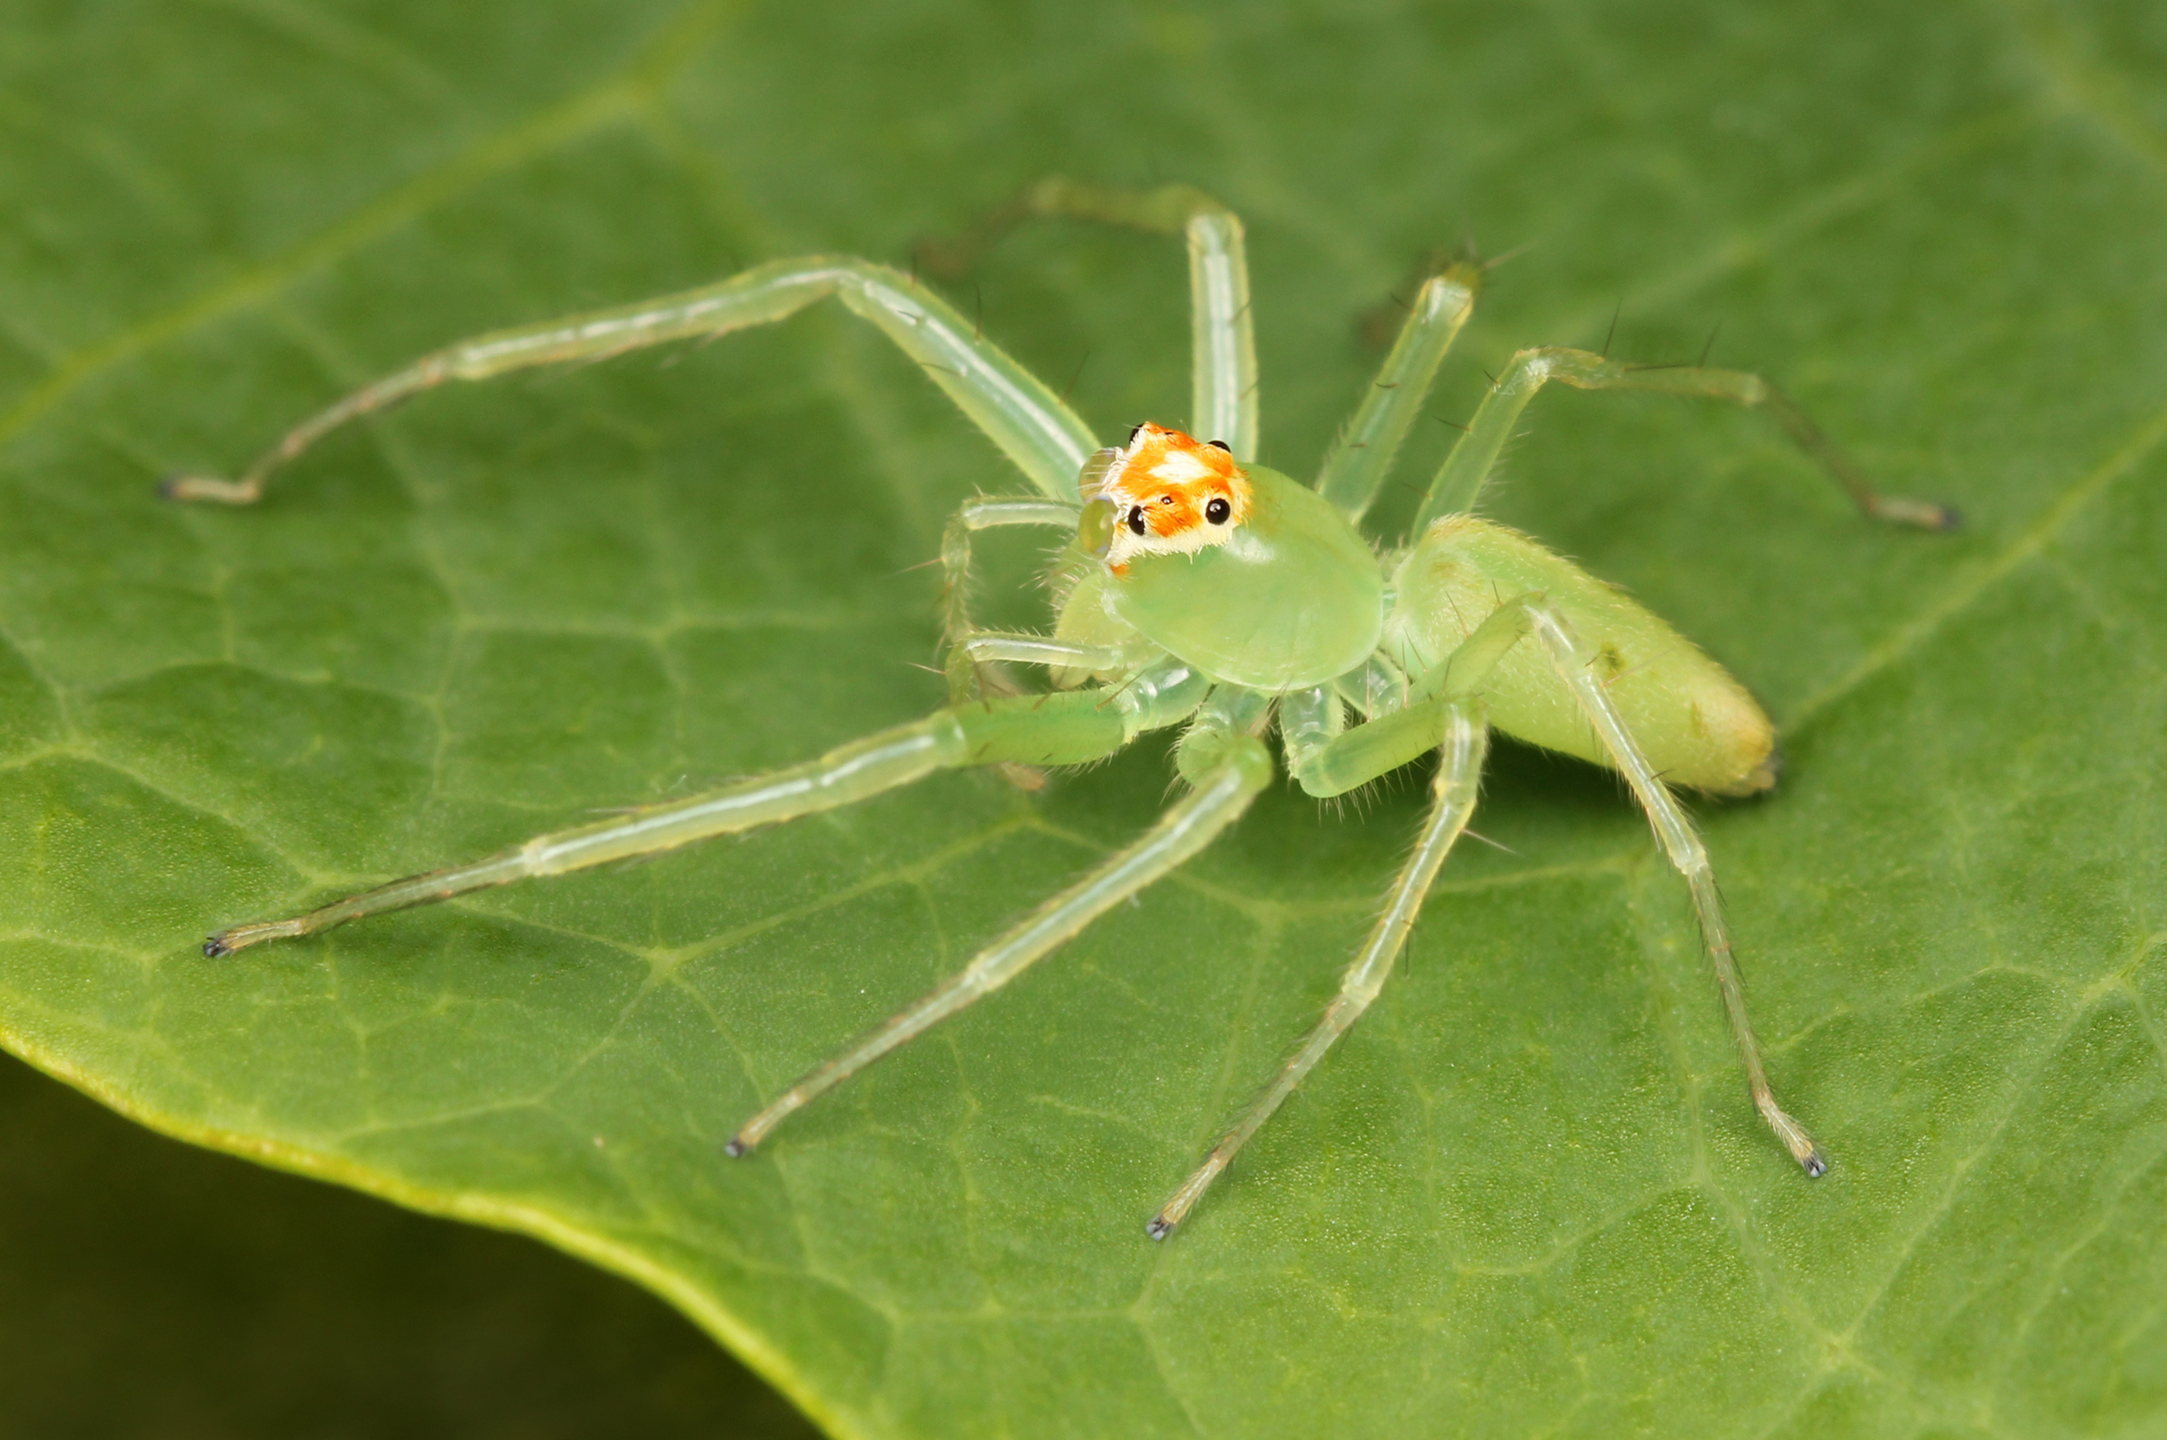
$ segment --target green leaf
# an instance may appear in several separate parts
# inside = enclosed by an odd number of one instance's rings
[[[293,6],[280,0],[89,8],[30,0],[0,22],[0,1036],[13,1051],[167,1133],[551,1242],[657,1290],[842,1435],[2154,1435],[2167,1419],[2167,984],[2161,736],[2167,728],[2167,273],[2167,27],[2139,4],[1388,6]],[[969,774],[773,833],[204,962],[203,931],[498,847],[543,827],[790,760],[936,704],[933,553],[948,509],[1016,482],[914,369],[835,312],[694,349],[435,395],[323,444],[254,510],[161,506],[150,487],[168,469],[231,469],[302,412],[463,333],[698,283],[755,260],[819,248],[897,259],[1051,172],[1208,185],[1250,219],[1268,462],[1310,468],[1377,363],[1359,323],[1440,244],[1527,251],[1498,273],[1431,412],[1459,420],[1516,345],[1583,342],[1654,362],[1697,354],[1774,373],[1890,487],[1963,506],[1967,530],[1934,538],[1863,527],[1757,417],[1620,397],[1543,396],[1495,511],[1636,591],[1737,670],[1785,727],[1790,771],[1767,801],[1701,807],[1781,1089],[1837,1160],[1808,1185],[1751,1115],[1681,893],[1612,780],[1507,746],[1453,864],[1388,992],[1172,1242],[1150,1245],[1141,1222],[1329,995],[1416,820],[1413,783],[1337,811],[1276,791],[1217,849],[1001,994],[795,1119],[755,1161],[724,1163],[716,1146],[749,1110],[1149,820],[1168,791],[1163,744],[1027,796]],[[1107,432],[1185,405],[1181,261],[1164,240],[1044,224],[991,252],[955,297]],[[995,612],[1022,621],[1040,605],[1017,547]],[[1451,434],[1432,425],[1405,471],[1418,478]]]

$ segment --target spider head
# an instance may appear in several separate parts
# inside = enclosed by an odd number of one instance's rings
[[[1184,433],[1147,422],[1134,427],[1126,444],[1094,453],[1078,478],[1086,506],[1078,539],[1087,551],[1103,559],[1114,576],[1125,576],[1130,561],[1138,555],[1191,554],[1225,542],[1247,517],[1251,502],[1251,485],[1223,442],[1201,442]]]

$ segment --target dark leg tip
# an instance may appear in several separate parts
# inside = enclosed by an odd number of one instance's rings
[[[741,1158],[749,1153],[750,1147],[739,1138],[733,1138],[723,1146],[723,1153],[730,1158]]]
[[[1155,1241],[1163,1241],[1174,1230],[1174,1224],[1163,1216],[1156,1216],[1148,1223],[1146,1228],[1148,1236]]]
[[[1961,529],[1965,523],[1965,518],[1961,510],[1953,506],[1944,505],[1940,507],[1940,523],[1938,528],[1945,532]]]
[[[1829,1161],[1823,1153],[1816,1149],[1801,1162],[1808,1179],[1817,1179],[1822,1177],[1830,1170]]]
[[[208,958],[218,958],[231,953],[231,949],[222,934],[213,934],[206,937],[202,946],[202,954]]]
[[[183,484],[187,476],[179,472],[175,472],[162,477],[156,488],[157,495],[162,499],[171,501],[181,498]]]

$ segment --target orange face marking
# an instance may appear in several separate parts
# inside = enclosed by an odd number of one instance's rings
[[[1224,542],[1246,519],[1251,501],[1251,486],[1231,454],[1225,448],[1149,422],[1138,426],[1102,478],[1099,494],[1115,506],[1113,536],[1106,558],[1113,575],[1125,575],[1129,560],[1140,554],[1193,553]]]

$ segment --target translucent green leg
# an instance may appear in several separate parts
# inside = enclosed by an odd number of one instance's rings
[[[1499,607],[1469,634],[1446,660],[1413,681],[1399,680],[1404,702],[1350,729],[1342,725],[1341,695],[1323,687],[1283,697],[1280,708],[1280,727],[1288,771],[1307,794],[1323,799],[1344,794],[1412,761],[1443,743],[1454,704],[1479,694],[1499,660],[1530,631],[1533,597],[1520,597]]]
[[[949,648],[945,667],[953,704],[967,705],[985,694],[1007,696],[1025,693],[1005,676],[1003,662],[1096,673],[1131,671],[1164,653],[1146,645],[1134,647],[1095,646],[1018,632],[973,631]],[[1043,769],[1008,761],[995,767],[1000,776],[1021,790],[1036,792],[1046,784]]]
[[[1544,601],[1528,600],[1532,632],[1550,656],[1554,668],[1596,730],[1615,768],[1625,777],[1671,863],[1685,879],[1691,893],[1706,952],[1745,1071],[1755,1108],[1810,1178],[1822,1176],[1829,1161],[1802,1126],[1777,1104],[1767,1077],[1763,1054],[1746,1009],[1743,985],[1707,851],[1680,806],[1647,761],[1596,676],[1597,657],[1583,651],[1561,613]]]
[[[1332,687],[1343,700],[1367,717],[1375,719],[1400,708],[1407,702],[1409,678],[1390,657],[1380,652],[1371,656],[1361,667],[1335,680]]]
[[[1487,729],[1479,698],[1467,697],[1446,703],[1440,767],[1433,783],[1433,806],[1413,850],[1394,883],[1385,907],[1322,1018],[1266,1088],[1219,1139],[1198,1169],[1178,1188],[1146,1226],[1153,1239],[1164,1239],[1186,1216],[1235,1155],[1378,996],[1402,949],[1428,891],[1474,808],[1487,744]]]
[[[1209,683],[1178,664],[1145,672],[1121,687],[1007,699],[937,711],[931,716],[842,746],[817,759],[698,796],[641,809],[633,814],[543,835],[474,863],[408,877],[291,918],[240,925],[212,934],[204,944],[205,954],[217,957],[270,939],[306,936],[369,915],[430,903],[516,880],[560,874],[848,805],[947,768],[1008,763],[1039,766],[1081,764],[1109,755],[1142,731],[1175,723],[1201,704]]]
[[[1342,431],[1321,467],[1316,489],[1353,522],[1358,524],[1385,480],[1393,460],[1421,408],[1440,365],[1472,311],[1481,284],[1481,266],[1463,261],[1428,279],[1419,290],[1397,340],[1355,414]]]
[[[943,632],[951,702],[960,704],[984,693],[1005,694],[1017,692],[982,660],[962,653],[962,641],[977,632],[969,613],[972,536],[981,530],[1018,526],[1039,526],[1075,531],[1079,511],[1074,503],[1053,500],[977,497],[960,505],[944,531],[940,558],[944,574]]]
[[[926,372],[1047,497],[1072,502],[1075,477],[1095,442],[1091,432],[1065,403],[946,303],[910,278],[887,267],[848,257],[818,256],[775,262],[701,289],[481,336],[438,351],[341,399],[295,427],[233,482],[200,476],[174,477],[164,487],[171,498],[247,504],[259,498],[269,475],[332,429],[448,380],[481,380],[519,369],[602,358],[667,341],[713,336],[785,318],[824,296],[836,295],[851,311],[873,323]]]
[[[1080,932],[1091,921],[1136,894],[1195,855],[1237,819],[1272,777],[1272,764],[1260,743],[1242,730],[1215,723],[1207,716],[1184,742],[1184,769],[1193,775],[1193,790],[1132,844],[1039,908],[956,974],[840,1054],[809,1071],[739,1129],[725,1147],[728,1154],[740,1157],[758,1145],[778,1123],[829,1089],[1006,983]]]
[[[1030,187],[1015,203],[1001,208],[958,241],[921,248],[921,254],[943,271],[967,268],[979,250],[1022,219],[1052,217],[1082,219],[1186,236],[1190,263],[1192,318],[1192,409],[1187,428],[1200,439],[1223,441],[1239,459],[1256,459],[1258,439],[1257,371],[1243,228],[1238,216],[1212,196],[1191,186],[1177,184],[1151,188],[1121,187],[1050,177]]]
[[[1021,632],[977,631],[963,638],[957,648],[975,663],[1006,662],[1060,668],[1071,668],[1097,672],[1131,668],[1139,658],[1130,647],[1087,644]]]
[[[1626,390],[1714,399],[1767,411],[1808,456],[1824,469],[1863,514],[1873,518],[1930,529],[1951,529],[1958,523],[1957,513],[1945,506],[1877,493],[1840,449],[1788,396],[1762,377],[1747,372],[1695,367],[1632,367],[1583,350],[1544,347],[1516,354],[1441,467],[1415,523],[1416,534],[1442,515],[1470,513],[1525,405],[1551,379],[1585,390]]]
[[[1146,1227],[1153,1239],[1163,1238],[1178,1225],[1232,1159],[1377,997],[1406,941],[1426,895],[1475,806],[1487,744],[1487,723],[1480,693],[1498,662],[1532,629],[1535,600],[1526,596],[1502,606],[1464,639],[1451,657],[1407,687],[1411,703],[1368,723],[1343,729],[1340,697],[1321,687],[1281,698],[1278,719],[1290,770],[1309,794],[1341,794],[1437,748],[1442,758],[1433,783],[1433,808],[1388,897],[1387,904],[1324,1015],[1261,1095],[1250,1104]]]

